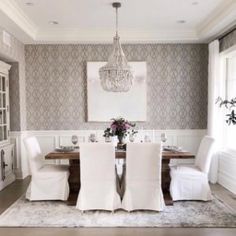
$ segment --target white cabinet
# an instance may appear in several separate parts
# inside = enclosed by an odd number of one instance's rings
[[[13,182],[15,179],[13,168],[14,151],[14,147],[11,143],[10,145],[9,132],[9,71],[11,67],[11,66],[1,61],[0,62],[0,190],[1,190],[9,184]]]
[[[15,180],[15,177],[13,167],[14,148],[14,145],[12,144],[8,144],[10,145],[7,145],[0,147],[0,190],[1,190],[5,187],[11,183]]]
[[[9,75],[8,77],[9,71],[11,66],[5,63],[0,61],[0,145],[1,145],[9,143]]]

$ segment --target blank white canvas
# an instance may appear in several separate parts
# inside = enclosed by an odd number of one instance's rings
[[[122,117],[130,121],[146,121],[146,69],[146,62],[128,62],[131,67],[134,75],[133,84],[131,88],[128,92],[123,92],[119,93],[105,91],[101,86],[99,76],[99,68],[106,64],[106,62],[87,62],[87,77],[88,111],[88,121],[95,121],[99,122],[110,121],[111,118]]]

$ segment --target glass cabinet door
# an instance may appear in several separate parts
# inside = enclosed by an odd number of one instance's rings
[[[7,99],[6,81],[6,77],[2,75],[0,75],[0,142],[4,141],[8,139],[8,131],[7,126],[8,128],[7,120],[7,116],[8,108],[6,99]]]

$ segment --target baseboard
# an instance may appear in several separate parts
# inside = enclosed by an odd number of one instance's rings
[[[218,183],[223,186],[223,187],[227,189],[233,193],[236,194],[236,181],[233,177],[232,179],[232,176],[227,175],[227,173],[221,172],[219,172],[218,177]]]
[[[31,174],[27,171],[16,170],[14,171],[16,179],[20,179],[20,180],[25,178],[29,176]]]

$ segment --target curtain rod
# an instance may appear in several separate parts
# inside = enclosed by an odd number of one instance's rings
[[[219,35],[218,40],[221,40],[236,30],[236,25],[233,26],[233,27],[224,33],[220,36]]]

